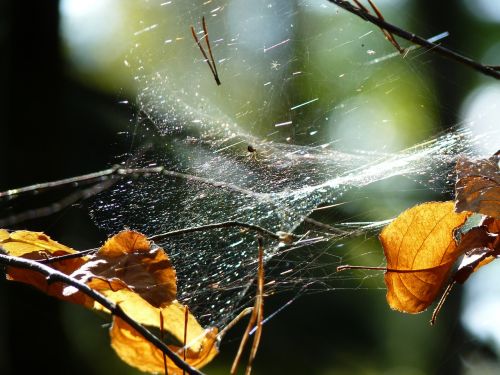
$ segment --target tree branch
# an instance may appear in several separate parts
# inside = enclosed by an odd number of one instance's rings
[[[456,52],[440,45],[430,42],[424,38],[400,28],[364,11],[363,9],[356,7],[349,2],[344,0],[328,0],[328,1],[357,16],[389,32],[429,50],[431,50],[447,58],[467,66],[486,75],[500,80],[500,72],[495,67],[482,64]]]
[[[284,232],[279,232],[275,233],[258,225],[235,221],[228,221],[224,222],[210,224],[180,229],[167,232],[151,236],[146,239],[158,242],[170,237],[179,236],[196,232],[224,228],[238,227],[254,231],[262,235],[287,244],[290,244],[293,239],[299,239],[303,237],[295,234]],[[100,249],[96,248],[93,248],[91,249],[83,250],[78,252],[45,259],[37,260],[38,263],[48,264],[58,262],[69,259],[78,258],[95,253]]]
[[[144,337],[148,341],[160,350],[167,356],[181,369],[189,374],[200,375],[204,374],[184,361],[165,344],[148,330],[129,316],[121,309],[119,305],[110,301],[101,294],[97,292],[85,284],[78,281],[62,273],[36,261],[23,258],[0,254],[0,263],[6,266],[27,269],[45,275],[48,283],[55,282],[61,282],[74,287],[99,303],[109,310],[111,314],[120,318],[126,322]]]
[[[49,190],[70,185],[88,184],[97,183],[111,179],[117,179],[129,175],[159,173],[163,171],[163,167],[141,168],[122,168],[118,166],[117,166],[100,171],[63,179],[59,180],[35,184],[18,188],[6,190],[7,191],[0,192],[0,198],[12,197],[28,193],[40,193]]]
[[[218,223],[203,225],[202,226],[185,228],[164,233],[155,235],[148,237],[148,240],[155,241],[160,241],[170,237],[187,234],[199,231],[206,231],[214,229],[234,227],[239,227],[255,231],[261,234],[269,237],[278,241],[285,241],[284,235],[285,237],[287,235],[293,238],[299,238],[299,236],[287,233],[279,234],[281,233],[275,233],[269,230],[254,224],[252,224],[236,221],[227,221]]]

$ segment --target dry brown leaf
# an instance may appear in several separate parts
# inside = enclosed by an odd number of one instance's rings
[[[176,297],[176,274],[167,255],[162,248],[151,244],[143,234],[133,231],[123,231],[109,239],[95,255],[91,256],[85,265],[71,275],[78,280],[85,282],[92,288],[104,294],[108,291],[115,291],[126,288],[136,293],[153,306],[160,307],[170,304]]]
[[[118,318],[114,318],[112,327],[110,332],[111,340],[111,345],[123,361],[145,372],[164,373],[164,362],[162,352],[146,340],[124,321]],[[192,347],[186,350],[186,362],[195,367],[199,368],[207,364],[218,354],[217,343],[217,329],[213,328],[201,332],[201,336],[197,337],[196,346],[198,350],[192,350]],[[169,375],[183,373],[168,357],[166,361]],[[179,346],[170,345],[168,346],[182,358],[184,353],[183,349]],[[187,343],[188,347],[192,342],[188,337]],[[188,336],[191,326],[188,326]],[[168,317],[164,320],[168,323]],[[191,321],[190,317],[187,324]]]
[[[387,262],[387,271],[385,275],[385,281],[388,289],[387,300],[391,308],[404,312],[415,313],[425,310],[435,299],[449,275],[451,268],[461,254],[453,236],[454,229],[462,225],[470,214],[469,212],[459,213],[454,212],[454,202],[429,202],[411,208],[405,211],[383,230],[380,236]]]
[[[488,217],[480,225],[471,229],[464,234],[461,239],[459,245],[459,251],[466,254],[465,255],[453,277],[453,280],[463,284],[469,277],[473,273],[483,266],[487,265],[494,260],[500,251],[500,220]]]
[[[456,208],[457,212],[468,211],[480,213],[500,220],[500,155],[497,153],[488,159],[470,160],[463,158],[458,161],[456,166],[457,176],[457,181],[455,186]]]

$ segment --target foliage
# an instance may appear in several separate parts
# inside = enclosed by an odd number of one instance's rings
[[[1,247],[10,255],[40,261],[46,261],[52,267],[85,284],[119,306],[127,314],[140,324],[156,328],[168,337],[170,348],[184,357],[185,361],[193,366],[200,367],[209,362],[217,353],[217,332],[215,328],[203,329],[188,309],[176,300],[176,273],[163,249],[150,243],[144,235],[131,231],[124,231],[112,237],[93,255],[75,258],[68,258],[64,256],[78,252],[54,241],[44,234],[26,231],[18,231],[11,233],[1,230]],[[114,317],[110,333],[112,347],[124,361],[144,371],[155,372],[163,372],[165,360],[169,375],[181,371],[168,358],[164,358],[162,352],[135,330],[118,317]],[[25,270],[9,267],[7,271],[7,278],[32,285],[52,296],[79,304],[95,310],[109,312],[103,306],[72,286],[65,286],[61,283],[49,284],[41,274],[31,270]]]
[[[452,286],[457,282],[462,283],[479,268],[495,259],[500,253],[500,189],[499,152],[486,160],[475,160],[459,159],[456,166],[456,202],[431,202],[418,205],[403,212],[381,232],[380,238],[387,261],[385,280],[387,287],[387,302],[395,310],[410,313],[418,313],[424,311],[438,296],[448,281],[448,285],[433,315],[431,323],[435,321],[437,315]],[[466,225],[475,213],[483,215],[477,224]],[[449,279],[455,264],[462,255],[464,257],[460,265]],[[340,266],[339,270],[354,268],[349,266]]]

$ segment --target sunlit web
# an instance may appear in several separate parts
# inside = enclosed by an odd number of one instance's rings
[[[472,137],[465,125],[440,133],[434,128],[436,107],[426,77],[429,54],[415,48],[405,59],[398,56],[377,28],[359,20],[324,1],[242,1],[148,1],[141,4],[136,31],[131,37],[132,48],[125,62],[138,86],[137,120],[129,135],[134,150],[122,161],[132,166],[162,166],[178,174],[124,179],[94,201],[91,211],[98,224],[112,234],[127,227],[152,235],[176,229],[233,220],[260,225],[272,231],[305,232],[304,241],[293,247],[283,247],[272,241],[266,241],[266,294],[290,289],[302,293],[340,288],[347,275],[335,275],[335,265],[373,251],[369,248],[343,248],[344,241],[353,236],[372,238],[397,209],[374,212],[362,205],[367,214],[359,215],[348,209],[352,202],[374,193],[372,186],[384,181],[394,181],[390,194],[399,193],[400,198],[389,197],[387,203],[397,207],[396,200],[420,189],[451,193],[453,163],[458,154],[474,155],[474,145],[492,137],[490,133]],[[250,302],[257,263],[255,234],[232,228],[188,235],[161,243],[170,255],[178,273],[179,297],[204,324],[223,326]],[[222,84],[218,87],[191,34],[191,24],[202,38],[201,16],[206,16],[209,37]],[[319,206],[333,206],[329,228],[303,225],[305,219]]]

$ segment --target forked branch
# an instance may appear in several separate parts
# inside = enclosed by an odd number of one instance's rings
[[[210,43],[206,23],[204,15],[202,18],[203,31],[203,35],[199,40],[195,30],[193,26],[191,26],[191,32],[194,39],[200,50],[212,73],[217,84],[217,85],[221,85],[221,83],[217,70],[214,57],[213,56]],[[206,52],[204,48],[201,44],[201,39],[205,39],[205,40],[210,58],[208,57]]]
[[[355,6],[348,1],[342,0],[328,0],[328,1],[357,16],[375,25],[391,34],[393,34],[425,48],[430,51],[437,53],[447,58],[467,66],[486,75],[500,80],[500,70],[495,66],[484,65],[466,56],[462,55],[455,51],[429,41],[426,39],[392,24],[377,16],[371,14],[361,7]]]

